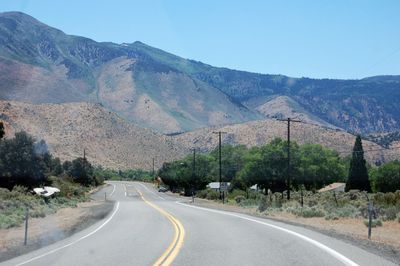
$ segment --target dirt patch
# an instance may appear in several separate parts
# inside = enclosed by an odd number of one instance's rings
[[[41,218],[32,218],[29,220],[28,237],[28,242],[27,246],[23,246],[24,240],[24,233],[25,225],[13,228],[0,230],[0,262],[4,261],[39,248],[50,244],[65,238],[91,225],[107,216],[113,208],[114,204],[113,202],[90,201],[78,204],[78,207],[74,208],[67,208],[61,209],[54,214]]]
[[[256,207],[250,208],[246,208],[235,205],[227,204],[223,204],[213,201],[196,198],[195,205],[203,207],[228,211],[247,214],[263,218],[266,218],[286,223],[293,225],[302,226],[360,247],[370,252],[383,257],[393,262],[398,264],[400,260],[400,223],[396,221],[384,221],[382,227],[377,227],[372,229],[372,233],[371,240],[368,240],[367,232],[367,228],[364,224],[362,219],[344,218],[337,220],[326,220],[322,217],[316,217],[308,218],[298,217],[290,213],[284,212],[274,212],[267,214],[259,213]]]

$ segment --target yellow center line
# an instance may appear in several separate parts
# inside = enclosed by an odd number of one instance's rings
[[[152,266],[159,266],[163,265],[167,266],[171,264],[178,254],[183,244],[185,233],[184,228],[180,221],[170,214],[158,206],[149,201],[145,199],[142,193],[135,186],[135,188],[141,197],[143,201],[158,211],[170,221],[173,226],[174,230],[174,236],[172,241],[166,250],[157,260]]]

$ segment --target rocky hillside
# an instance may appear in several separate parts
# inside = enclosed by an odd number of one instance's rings
[[[51,153],[63,160],[70,160],[83,155],[83,150],[86,149],[86,156],[92,163],[116,169],[137,168],[152,169],[152,158],[155,157],[156,167],[160,167],[164,161],[168,161],[182,157],[186,152],[184,147],[177,143],[169,137],[155,133],[151,130],[139,127],[125,121],[114,113],[107,110],[99,104],[83,103],[53,104],[43,104],[37,105],[15,102],[0,101],[1,120],[5,122],[7,136],[11,136],[17,131],[24,130],[36,137],[36,139],[44,139],[48,145]]]
[[[137,168],[152,169],[152,158],[155,157],[156,167],[160,167],[163,162],[181,158],[190,152],[193,147],[199,148],[203,152],[210,151],[218,147],[218,135],[212,132],[221,131],[226,132],[222,138],[223,144],[243,144],[247,146],[263,145],[276,137],[286,138],[286,123],[272,119],[230,125],[219,127],[205,128],[172,136],[162,135],[151,130],[136,126],[98,104],[86,103],[42,104],[37,105],[19,102],[0,101],[0,120],[4,122],[7,137],[13,136],[15,132],[23,130],[33,135],[38,139],[44,139],[52,153],[63,160],[70,160],[83,155],[83,149],[86,149],[86,155],[92,163],[115,169]],[[302,143],[317,143],[336,150],[343,156],[349,155],[353,146],[355,137],[348,133],[326,127],[301,123],[293,123],[291,131],[292,140]],[[364,140],[364,147],[367,160],[372,163],[377,163],[398,158],[400,154],[400,146],[395,142],[388,150],[372,142]]]
[[[195,147],[204,152],[214,149],[218,146],[218,135],[214,132],[222,131],[222,143],[227,144],[242,144],[249,147],[266,144],[276,137],[286,139],[287,135],[287,122],[279,121],[272,119],[267,119],[262,121],[255,121],[239,124],[229,125],[217,128],[206,128],[190,132],[184,133],[174,136],[176,141],[185,145],[188,149]],[[340,130],[330,128],[312,124],[298,123],[291,123],[291,140],[301,144],[308,143],[316,143],[329,148],[336,150],[343,156],[350,155],[355,141],[355,136]],[[387,149],[373,142],[367,140],[363,140],[363,144],[366,159],[372,164],[376,164],[395,159],[400,157],[400,149]]]
[[[22,101],[33,103],[56,103],[85,102],[100,103],[106,108],[115,112],[123,118],[145,127],[149,127],[163,133],[187,131],[203,127],[245,122],[281,114],[282,116],[295,114],[315,123],[341,128],[348,131],[366,133],[400,130],[400,106],[397,102],[400,97],[400,76],[384,76],[367,78],[359,80],[348,80],[293,78],[281,75],[266,75],[215,67],[196,61],[184,59],[138,42],[130,44],[99,43],[83,37],[68,35],[57,29],[48,26],[25,14],[17,12],[0,13],[0,99]]]

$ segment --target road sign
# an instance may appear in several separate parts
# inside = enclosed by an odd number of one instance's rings
[[[228,190],[228,183],[226,182],[221,182],[220,185],[220,190],[223,192],[227,192]]]

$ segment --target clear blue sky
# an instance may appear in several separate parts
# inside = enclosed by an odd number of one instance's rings
[[[373,0],[355,1],[334,0],[296,1],[283,1],[187,0],[154,1],[150,0],[136,1],[111,0],[107,1],[97,0],[0,0],[0,11],[22,11],[49,25],[60,29],[69,34],[79,35],[91,38],[97,41],[110,41],[118,43],[140,41],[180,56],[204,62],[213,65],[261,73],[282,74],[295,77],[334,78],[360,78],[373,75],[392,74],[400,74],[400,1]]]

